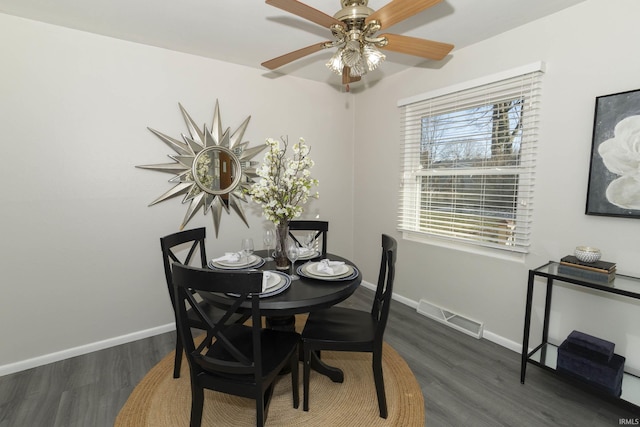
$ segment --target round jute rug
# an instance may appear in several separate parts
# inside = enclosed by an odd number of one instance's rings
[[[266,426],[303,426],[308,427],[343,426],[425,426],[424,402],[421,390],[414,375],[404,360],[392,347],[385,343],[383,351],[383,368],[388,409],[388,419],[380,419],[371,365],[371,355],[366,353],[334,352],[322,352],[324,362],[344,370],[344,383],[334,383],[329,379],[312,371],[310,382],[310,411],[302,411],[302,363],[300,367],[300,405],[298,409],[293,409],[290,376],[284,376],[277,381],[269,408]],[[176,427],[189,425],[191,397],[188,363],[183,359],[181,376],[178,380],[172,377],[174,353],[172,352],[151,369],[133,391],[117,417],[114,427]],[[202,426],[255,426],[255,401],[248,399],[206,390]]]

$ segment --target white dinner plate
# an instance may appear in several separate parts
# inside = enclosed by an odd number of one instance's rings
[[[256,255],[251,255],[248,257],[241,256],[239,260],[234,262],[226,260],[212,261],[216,264],[219,264],[226,267],[242,267],[250,265],[256,262],[258,258]]]
[[[271,276],[268,280],[270,284],[272,280],[277,280],[278,282],[273,286],[258,294],[258,298],[263,298],[272,296],[277,295],[285,291],[289,288],[291,284],[291,280],[289,276],[284,273],[274,271],[270,271]],[[229,296],[237,297],[240,295],[232,293],[228,293]],[[275,279],[271,278],[275,276]]]
[[[269,292],[274,290],[274,288],[283,282],[283,278],[279,274],[271,273],[270,274],[267,280],[266,286],[263,291],[264,292]]]
[[[221,263],[210,260],[208,263],[209,268],[213,269],[232,270],[240,270],[254,268],[258,268],[264,265],[265,261],[263,258],[256,256],[254,262],[249,263],[233,264],[226,265]]]
[[[349,265],[348,267],[348,271],[341,275],[335,276],[322,276],[314,274],[306,268],[309,263],[302,265],[298,267],[297,271],[298,275],[308,278],[313,279],[319,280],[327,282],[334,282],[341,281],[352,280],[358,277],[359,273],[356,267]]]
[[[333,273],[318,271],[319,262],[312,262],[304,265],[303,270],[308,274],[312,276],[326,278],[334,278],[339,277],[346,276],[350,275],[353,271],[349,265],[345,264],[332,267]]]
[[[315,258],[319,256],[320,254],[319,252],[314,250],[309,252],[304,255],[300,255],[298,258],[298,260],[307,260]]]

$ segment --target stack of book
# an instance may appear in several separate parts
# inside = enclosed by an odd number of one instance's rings
[[[603,261],[598,261],[591,263],[586,263],[579,260],[574,255],[569,255],[562,258],[558,267],[558,273],[572,276],[578,278],[598,283],[605,284],[612,282],[615,278],[616,272],[616,264],[611,262]]]

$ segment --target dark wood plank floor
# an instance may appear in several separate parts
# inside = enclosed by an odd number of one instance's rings
[[[478,340],[418,314],[413,309],[394,301],[385,338],[405,359],[418,379],[425,397],[426,423],[429,427],[464,426],[490,427],[503,426],[616,426],[638,422],[640,415],[600,399],[536,367],[529,367],[525,386],[519,383],[520,358],[518,354],[486,340]],[[173,349],[175,333],[161,335],[32,369],[0,378],[0,427],[91,427],[112,426],[120,409],[137,383],[153,365]],[[359,308],[370,308],[371,291],[361,288],[343,304]]]

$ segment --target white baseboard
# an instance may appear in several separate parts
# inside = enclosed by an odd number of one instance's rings
[[[522,344],[505,338],[488,330],[484,329],[482,338],[488,340],[517,353],[521,353]],[[397,301],[414,309],[418,309],[419,302],[410,299],[400,295],[393,293],[392,298]],[[375,291],[377,285],[364,281],[362,281],[361,285],[366,288]]]
[[[88,344],[56,352],[9,364],[0,366],[0,376],[6,375],[40,366],[111,347],[171,331],[175,330],[175,323],[171,323],[164,325]],[[483,334],[483,338],[518,353],[521,353],[521,344],[510,340],[484,329]],[[418,302],[395,293],[391,297],[397,301],[414,309],[418,307]],[[364,281],[360,284],[366,288],[375,291],[377,285]]]
[[[363,280],[361,283],[361,287],[362,286],[373,291],[377,290],[376,289],[376,285],[373,284]]]
[[[392,295],[392,299],[397,301],[412,308],[416,309],[418,305],[419,304],[415,301],[409,299],[400,295],[393,293]],[[377,290],[376,289],[376,285],[369,282],[363,280],[361,283],[361,287],[362,286],[373,291]]]
[[[417,312],[427,317],[431,318],[452,328],[478,339],[482,338],[484,326],[483,323],[466,317],[434,304],[421,298],[418,305]]]
[[[96,351],[164,333],[175,330],[175,322],[164,325],[115,337],[100,341],[36,357],[13,363],[0,366],[0,376],[6,375],[40,366]]]
[[[501,346],[520,354],[522,347],[522,343],[518,343],[507,339],[503,337],[489,331],[485,330],[482,337]]]

